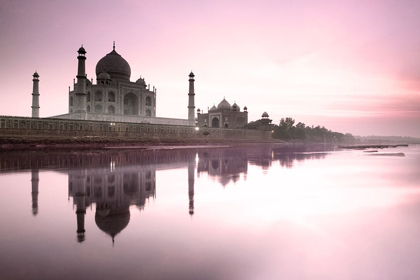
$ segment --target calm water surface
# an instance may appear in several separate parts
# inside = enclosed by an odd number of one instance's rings
[[[0,153],[0,222],[2,232],[0,236],[0,279],[251,279],[382,279],[420,279],[420,145],[382,150],[378,153],[404,153],[406,157],[386,156],[369,156],[361,151],[336,151],[322,147],[244,148],[154,151],[28,152]]]

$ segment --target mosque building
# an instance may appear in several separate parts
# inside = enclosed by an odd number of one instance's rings
[[[240,112],[240,107],[235,103],[231,106],[229,102],[224,98],[217,106],[213,105],[213,107],[208,110],[208,113],[201,112],[200,109],[197,109],[197,126],[202,127],[207,127],[240,128],[244,128],[248,121],[248,115],[247,106],[244,107],[244,111]]]

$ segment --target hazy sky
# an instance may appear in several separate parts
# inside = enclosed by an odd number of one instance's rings
[[[87,75],[96,81],[95,70],[97,61],[112,50],[112,42],[116,40],[116,50],[129,62],[132,71],[131,80],[135,82],[140,76],[157,89],[157,116],[162,117],[187,118],[188,74],[192,69],[196,76],[196,107],[206,110],[226,97],[232,105],[235,100],[241,108],[248,106],[249,120],[258,119],[265,110],[277,125],[282,117],[291,117],[308,125],[323,125],[332,130],[360,135],[404,135],[420,137],[420,0],[345,1],[339,0],[248,1],[208,0],[180,1],[103,0],[99,1],[37,0],[0,0],[0,92],[1,96],[0,115],[31,116],[32,75],[36,69],[40,75],[40,116],[44,117],[68,113],[68,86],[72,86],[77,70],[77,49],[83,44],[87,52]]]

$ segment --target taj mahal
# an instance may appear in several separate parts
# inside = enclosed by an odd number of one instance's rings
[[[135,82],[131,81],[131,68],[128,62],[116,51],[114,42],[112,51],[99,60],[96,65],[96,83],[91,79],[87,79],[86,68],[86,50],[82,45],[78,50],[78,64],[76,78],[73,83],[73,90],[69,86],[68,99],[68,113],[60,115],[48,117],[54,119],[81,120],[106,122],[139,123],[206,127],[244,129],[258,129],[255,122],[248,127],[248,113],[246,105],[242,112],[236,102],[232,105],[224,98],[217,106],[213,106],[207,113],[198,109],[195,113],[195,92],[194,88],[195,76],[193,72],[189,73],[188,110],[188,119],[162,118],[156,116],[157,96],[157,89],[146,83],[145,78],[139,77]],[[40,103],[39,82],[39,75],[36,71],[33,76],[32,111],[32,118],[39,118]],[[265,125],[268,121],[268,114],[264,113],[263,117]]]

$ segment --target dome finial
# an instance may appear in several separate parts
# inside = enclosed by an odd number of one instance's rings
[[[86,54],[86,50],[84,48],[82,43],[81,46],[78,51],[79,54],[83,56]]]
[[[113,41],[113,49],[115,52],[115,41]]]

